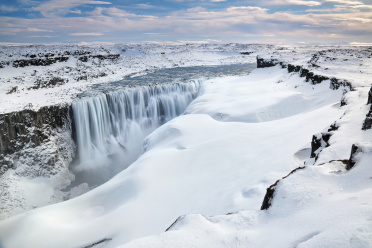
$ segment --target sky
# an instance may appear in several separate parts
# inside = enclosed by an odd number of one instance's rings
[[[35,43],[67,43],[100,42],[122,43],[129,42],[197,42],[222,43],[233,42],[256,43],[291,44],[372,44],[372,0],[240,0],[151,0],[147,1],[127,0],[0,0],[0,42]]]

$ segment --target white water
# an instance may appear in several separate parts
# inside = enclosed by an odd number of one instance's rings
[[[72,168],[77,177],[77,183],[87,182],[93,185],[101,184],[119,172],[127,167],[138,158],[142,151],[142,140],[145,137],[159,126],[183,113],[186,108],[189,104],[197,95],[200,83],[196,80],[188,83],[179,83],[145,86],[118,90],[113,92],[105,93],[101,93],[93,97],[86,97],[75,101],[72,105],[74,117],[74,122],[76,130],[77,152],[77,159]]]

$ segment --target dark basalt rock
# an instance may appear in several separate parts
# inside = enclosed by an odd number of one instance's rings
[[[65,57],[61,56],[62,57],[47,57],[44,59],[28,59],[14,60],[13,63],[13,67],[18,68],[18,67],[35,66],[45,66],[53,64],[59,62],[65,62],[69,60],[69,57]]]
[[[367,130],[372,128],[372,104],[368,114],[367,115],[362,127],[362,130]]]
[[[0,68],[5,68],[5,66],[8,66],[10,64],[9,61],[5,62],[6,61],[0,61]]]
[[[245,55],[249,55],[254,53],[252,52],[241,52],[240,54]]]
[[[321,82],[329,79],[328,77],[320,75],[314,75],[312,79],[311,80],[313,84],[320,84]]]
[[[18,88],[18,86],[15,86],[11,88],[6,94],[11,94],[17,92]]]
[[[256,57],[257,61],[257,68],[261,68],[272,67],[280,63],[275,59],[264,59],[258,56]]]
[[[372,128],[372,105],[371,105],[370,109],[366,116],[366,118],[363,124],[362,129],[363,130],[367,130]],[[367,104],[372,104],[372,92],[372,88],[371,88],[368,95],[368,99]]]
[[[328,80],[329,78],[325,76],[314,74],[314,73],[309,71],[308,69],[302,68],[303,67],[298,65],[296,66],[291,64],[287,64],[287,69],[289,73],[294,72],[298,72],[300,73],[300,77],[306,77],[306,82],[310,82],[315,85],[315,84],[319,84],[323,81]],[[351,84],[350,85],[351,87]]]
[[[319,135],[313,135],[311,145],[311,158],[316,158],[317,155],[316,152],[318,149],[324,146],[325,147],[329,147],[329,143],[328,142],[330,138],[332,135],[332,133],[328,132],[324,132],[326,133],[322,133]]]
[[[354,157],[358,151],[359,150],[359,146],[355,144],[353,144],[351,149],[351,153],[348,164],[347,163],[346,170],[349,170],[353,168],[356,162],[354,161]]]
[[[342,86],[347,87],[351,90],[349,91],[352,91],[355,89],[351,86],[353,85],[348,81],[346,80],[342,80],[335,78],[331,78],[330,81],[331,81],[330,83],[330,87],[332,90],[336,90],[340,88]]]
[[[307,69],[302,68],[301,72],[300,73],[300,77],[306,77],[309,72],[309,70]]]
[[[275,183],[268,188],[267,187],[266,193],[264,197],[264,199],[261,206],[261,210],[266,210],[270,208],[272,199],[273,199],[275,191],[277,186],[280,181],[281,180],[277,180]]]
[[[287,64],[286,64],[282,62],[279,63],[283,69],[287,68]]]
[[[88,56],[82,56],[78,59],[83,62],[87,62],[88,60]]]
[[[319,84],[323,81],[327,80],[330,78],[323,76],[314,74],[313,72],[308,72],[306,75],[306,81],[309,82],[310,82],[315,85],[315,84]]]
[[[270,208],[273,198],[274,198],[276,189],[280,181],[280,179],[279,179],[272,185],[268,188],[263,201],[261,208],[261,210],[266,210]],[[282,180],[286,179],[288,177],[292,174],[296,172],[305,168],[305,166],[301,167],[299,167],[293,170],[286,176],[282,178]]]
[[[48,80],[37,79],[34,84],[34,86],[27,88],[28,90],[32,89],[47,88],[53,88],[53,87],[62,85],[69,81],[67,80],[69,79],[65,79],[58,77],[54,77]]]
[[[368,93],[368,99],[367,104],[371,104],[371,106],[367,115],[366,114],[366,119],[364,121],[362,128],[362,130],[367,130],[372,128],[372,88],[371,88]]]
[[[105,242],[111,241],[113,239],[109,238],[105,238],[103,239],[98,241],[84,247],[85,248],[91,248],[101,244]]]
[[[184,216],[180,216],[167,228],[166,228],[165,232],[169,231],[176,223],[184,219],[185,216],[183,215]]]
[[[288,64],[287,69],[289,73],[294,72],[300,72],[301,68],[301,66],[297,65],[297,66],[290,64]]]
[[[335,121],[328,129],[327,131],[329,132],[333,131],[337,131],[339,127]]]
[[[94,58],[98,58],[100,60],[115,60],[119,58],[120,56],[120,54],[110,54],[106,55],[96,55],[82,56],[78,59],[83,62],[87,62],[89,58],[96,59]]]
[[[48,106],[41,108],[37,111],[30,110],[28,109],[17,112],[13,112],[0,115],[0,173],[4,170],[3,166],[12,167],[12,165],[4,159],[7,155],[15,153],[26,147],[33,148],[39,146],[47,139],[52,129],[60,128],[64,126],[68,120],[71,120],[72,116],[72,111],[71,106]]]

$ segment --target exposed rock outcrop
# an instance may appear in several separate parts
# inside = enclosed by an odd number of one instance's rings
[[[37,59],[28,59],[14,60],[13,63],[13,67],[17,68],[17,67],[36,66],[45,66],[53,64],[59,62],[65,62],[69,60],[69,57],[62,56],[60,57],[49,57]]]
[[[356,143],[352,145],[349,161],[346,167],[347,171],[348,170],[352,169],[361,157],[360,155],[364,153],[372,153],[372,143],[370,142],[362,142],[360,143]]]
[[[315,85],[316,84],[320,84],[321,82],[329,79],[328,77],[320,75],[318,75],[303,67],[299,65],[296,65],[288,64],[287,67],[288,72],[290,73],[295,72],[300,73],[300,77],[306,77],[306,81],[309,82],[310,82]]]
[[[266,59],[262,58],[259,56],[256,57],[257,61],[257,68],[261,68],[272,67],[280,63],[279,62],[279,61],[275,59]]]
[[[366,116],[366,118],[363,124],[362,129],[363,130],[367,130],[372,128],[372,87],[369,92],[367,104],[371,104],[370,109]]]
[[[118,59],[120,56],[120,54],[108,54],[104,55],[100,54],[96,55],[92,55],[92,52],[88,51],[81,50],[77,50],[72,53],[68,51],[57,53],[59,54],[51,53],[46,53],[30,54],[22,55],[20,59],[16,59],[12,61],[0,61],[0,68],[4,68],[10,65],[16,68],[20,67],[35,66],[48,66],[60,62],[66,62],[72,57],[73,57],[83,62],[88,62],[89,59],[94,59],[96,58],[100,60],[110,60],[112,61]]]
[[[357,144],[353,144],[351,150],[351,152],[349,160],[347,166],[346,164],[346,169],[349,170],[353,168],[356,162],[354,159],[354,157],[357,153],[359,149],[359,146]]]
[[[349,81],[345,80],[343,80],[335,78],[331,78],[330,81],[331,81],[330,83],[330,87],[332,90],[336,90],[340,88],[342,86],[348,88],[349,88],[350,91],[353,91],[354,89],[352,85]]]
[[[287,69],[289,73],[294,72],[300,72],[302,68],[301,66],[297,65],[297,66],[290,64],[288,64],[287,67]]]
[[[367,130],[372,128],[372,104],[370,108],[370,109],[363,124],[362,129],[363,130]]]
[[[98,58],[100,60],[115,60],[119,58],[120,56],[120,54],[109,54],[107,55],[87,55],[79,57],[79,60],[83,62],[87,62],[89,58],[90,59],[93,59]]]
[[[275,191],[280,181],[285,179],[291,175],[299,170],[305,169],[305,166],[301,167],[299,167],[293,170],[287,175],[281,179],[278,180],[272,185],[268,188],[267,189],[263,202],[261,208],[261,210],[265,210],[269,209],[272,203],[272,201],[275,195]]]
[[[329,132],[324,132],[319,134],[313,135],[311,145],[311,158],[316,158],[320,151],[320,150],[318,149],[323,148],[330,146],[328,142],[333,133]]]
[[[311,83],[315,85],[315,84],[319,84],[323,82],[323,81],[330,80],[330,87],[332,90],[336,90],[340,88],[341,86],[349,88],[350,91],[354,90],[351,83],[349,81],[341,79],[333,78],[335,77],[331,78],[325,76],[316,74],[308,69],[301,67],[303,66],[288,64],[287,69],[289,73],[296,72],[300,73],[300,77],[306,77],[306,81]]]
[[[51,152],[48,156],[48,152],[44,152],[44,157],[37,154],[32,154],[31,149],[36,148],[46,143],[55,141],[58,131],[62,131],[71,128],[71,106],[50,106],[46,107],[42,107],[37,111],[26,109],[22,111],[9,113],[0,115],[0,175],[8,169],[17,167],[17,164],[31,162],[39,162],[39,166],[53,167],[60,155],[59,151],[62,152],[63,149],[71,149],[69,148],[61,147],[60,150]],[[19,161],[20,159],[25,161]]]

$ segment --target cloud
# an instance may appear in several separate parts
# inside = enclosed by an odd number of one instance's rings
[[[168,34],[164,33],[144,33],[144,35],[153,36],[168,36]]]
[[[69,13],[80,14],[82,13],[81,10],[76,10],[72,11],[69,11]]]
[[[102,36],[105,34],[101,33],[71,33],[68,35],[73,36]]]
[[[108,16],[120,18],[156,18],[155,16],[143,15],[138,15],[131,13],[128,12],[115,7],[108,8],[98,7],[94,9],[90,14],[95,17],[104,17]]]
[[[27,31],[30,32],[54,32],[51,30],[37,28],[27,28]]]
[[[134,17],[137,15],[129,13],[125,11],[114,7],[110,8],[96,7],[91,14],[93,16],[100,16],[107,15],[115,17]]]
[[[0,5],[0,12],[14,12],[18,10],[18,9],[12,6]]]
[[[211,0],[211,2],[223,2],[227,0],[225,0]]]
[[[351,0],[325,0],[325,2],[333,2],[343,4],[351,5],[355,5],[364,4],[363,2]]]
[[[372,5],[355,5],[357,6],[352,6],[352,8],[357,9],[372,9]]]
[[[141,9],[150,9],[155,8],[155,6],[148,4],[134,4],[130,6],[136,8]]]
[[[318,1],[314,1],[296,0],[269,0],[271,1],[266,1],[261,3],[266,6],[269,5],[296,5],[313,6],[320,6],[322,3]]]
[[[22,5],[30,6],[40,4],[36,1],[30,0],[17,0],[18,3]]]
[[[27,37],[36,38],[55,38],[60,36],[29,36]]]
[[[166,16],[147,16],[139,15],[114,7],[107,7],[97,6],[90,12],[86,12],[80,16],[63,16],[29,19],[10,17],[4,18],[0,17],[0,34],[17,35],[18,39],[22,38],[26,41],[29,33],[24,34],[28,27],[30,32],[48,32],[43,30],[53,29],[55,36],[63,37],[55,41],[66,42],[86,40],[114,41],[118,42],[125,41],[136,41],[152,40],[165,41],[185,40],[204,39],[230,40],[237,36],[240,40],[269,38],[274,40],[292,37],[299,40],[304,38],[337,40],[338,39],[351,39],[346,41],[354,41],[359,39],[368,42],[372,41],[372,24],[371,20],[372,12],[367,9],[365,11],[353,10],[353,5],[347,5],[343,12],[314,12],[305,14],[296,12],[276,12],[272,9],[254,6],[234,6],[218,10],[199,7],[171,12]]]
[[[353,7],[355,6],[350,7],[350,6],[337,5],[333,8],[328,8],[312,9],[308,9],[304,12],[313,13],[335,13],[339,12],[346,13],[359,12],[359,9],[355,8]]]
[[[226,9],[228,13],[229,12],[243,12],[241,13],[246,12],[265,12],[269,9],[265,9],[260,7],[242,6],[239,6],[241,7],[230,7]]]
[[[84,0],[53,0],[43,3],[36,7],[31,8],[31,10],[40,12],[43,16],[48,17],[54,17],[57,15],[65,14],[69,12],[70,9],[80,6],[85,5],[105,5],[112,4],[109,2],[102,1]]]

